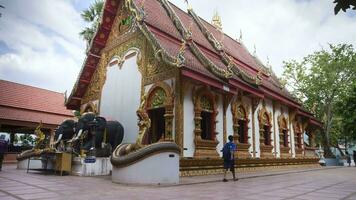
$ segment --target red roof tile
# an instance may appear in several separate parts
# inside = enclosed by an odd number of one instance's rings
[[[56,124],[60,123],[64,119],[73,116],[72,112],[66,109],[64,105],[64,95],[60,93],[43,89],[21,84],[7,81],[3,80],[0,80],[0,118],[4,119],[24,121],[38,122],[42,120],[43,123],[52,124]]]

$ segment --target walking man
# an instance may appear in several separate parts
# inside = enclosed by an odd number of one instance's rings
[[[238,180],[235,175],[235,170],[234,155],[237,150],[236,144],[233,143],[233,137],[231,134],[228,138],[229,142],[225,144],[222,150],[223,154],[224,166],[224,175],[223,182],[227,182],[228,181],[226,178],[227,171],[230,169],[230,172],[231,170],[233,176],[233,180],[236,181]]]
[[[356,151],[354,149],[353,151],[353,158],[355,166],[356,168]]]

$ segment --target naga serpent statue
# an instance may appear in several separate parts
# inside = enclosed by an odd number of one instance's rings
[[[132,144],[122,144],[117,147],[112,154],[111,158],[111,162],[113,165],[118,167],[122,166],[126,166],[134,163],[151,155],[162,152],[176,152],[179,154],[181,150],[179,146],[172,142],[161,142],[155,143],[148,145],[143,145],[143,140],[148,133],[151,125],[151,121],[145,109],[147,95],[141,95],[141,102],[139,107],[136,113],[138,117],[138,123],[139,129],[138,136],[136,140],[136,143]]]

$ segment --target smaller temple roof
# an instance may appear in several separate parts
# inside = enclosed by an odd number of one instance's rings
[[[43,124],[52,125],[57,125],[61,123],[64,119],[68,118],[73,117],[71,110],[67,110],[64,104],[65,98],[63,94],[56,92],[35,87],[12,82],[3,80],[0,80],[0,121],[11,121],[39,123],[41,120]]]

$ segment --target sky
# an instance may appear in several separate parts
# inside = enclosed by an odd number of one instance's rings
[[[85,41],[79,36],[79,32],[87,25],[81,18],[80,13],[94,1],[92,0],[0,0],[0,5],[5,5],[5,9],[0,8],[2,15],[0,19],[0,79],[21,83],[60,92],[71,91],[79,73],[85,57]],[[257,55],[262,62],[266,63],[268,58],[273,70],[279,77],[283,71],[283,61],[300,60],[305,56],[323,48],[327,49],[328,43],[338,44],[343,43],[353,44],[356,48],[356,11],[341,12],[335,16],[333,12],[334,5],[331,0],[261,0],[257,1],[237,0],[189,0],[190,5],[199,16],[210,22],[216,10],[222,18],[223,31],[233,38],[239,38],[242,31],[242,40],[246,47],[253,53],[255,45]],[[185,11],[187,7],[184,0],[169,0]]]

